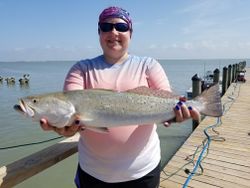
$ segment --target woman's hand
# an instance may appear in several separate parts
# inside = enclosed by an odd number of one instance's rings
[[[187,120],[187,119],[192,118],[194,120],[200,121],[200,114],[197,109],[190,107],[192,106],[187,107],[184,102],[180,101],[181,102],[178,102],[174,109],[175,115],[176,116],[175,121],[177,122],[181,122]],[[169,122],[165,122],[164,124],[166,127],[170,126],[171,122],[172,121],[167,121]]]
[[[74,135],[79,131],[83,128],[82,127],[78,125],[74,124],[70,126],[66,126],[62,128],[59,128],[49,125],[48,121],[46,119],[42,118],[40,121],[40,125],[43,130],[46,131],[54,131],[60,135],[62,135],[66,137],[69,137]]]

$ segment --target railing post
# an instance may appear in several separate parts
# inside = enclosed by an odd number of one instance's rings
[[[193,98],[197,96],[201,93],[202,90],[201,85],[201,77],[200,79],[196,73],[192,78],[192,98]],[[198,126],[199,122],[200,121],[193,120],[192,127],[194,131],[197,126]]]
[[[228,68],[226,67],[224,67],[223,70],[222,85],[222,91],[221,95],[223,96],[225,93],[228,87],[227,80],[228,82]]]
[[[240,71],[244,70],[246,66],[246,61],[242,61],[240,62],[239,63],[240,67]]]
[[[220,79],[220,70],[219,69],[215,69],[213,73],[214,73],[213,82],[214,83],[219,83]]]
[[[239,64],[238,62],[236,65],[236,79],[238,76],[240,71]]]
[[[196,73],[192,78],[192,98],[193,98],[197,96],[201,93],[202,89],[201,91],[202,88],[201,87],[201,77],[200,79]]]
[[[230,64],[228,67],[228,74],[227,85],[227,89],[230,85],[232,80],[232,67]]]
[[[235,64],[233,64],[232,67],[232,82],[235,82]]]

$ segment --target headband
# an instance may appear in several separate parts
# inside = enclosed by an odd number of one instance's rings
[[[122,19],[127,23],[129,24],[130,30],[132,30],[132,21],[130,17],[128,12],[125,10],[119,7],[117,7],[111,6],[113,7],[109,7],[103,10],[101,14],[99,16],[99,23],[104,22],[106,19],[111,18],[118,18]]]

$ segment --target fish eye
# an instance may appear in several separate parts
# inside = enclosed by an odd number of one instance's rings
[[[37,103],[37,100],[35,99],[33,99],[33,103]]]

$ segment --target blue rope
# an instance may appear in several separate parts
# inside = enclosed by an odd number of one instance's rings
[[[209,147],[210,143],[212,140],[210,136],[207,132],[207,130],[211,128],[213,129],[218,126],[222,124],[221,119],[219,116],[217,119],[217,123],[213,125],[211,125],[205,128],[204,131],[203,131],[207,138],[207,141],[205,145],[204,145],[202,150],[195,165],[195,166],[190,174],[183,185],[183,188],[185,188],[189,185],[188,184],[194,175],[195,175],[199,165],[200,166],[201,166],[201,162],[203,157],[203,155],[205,152]],[[231,107],[231,106],[237,97],[239,96],[240,88],[241,84],[239,87],[238,94],[237,92],[236,97],[235,94],[236,88],[238,84],[237,82],[234,86],[233,92],[232,92],[231,96],[228,96],[229,101],[223,104],[223,116]],[[231,103],[231,104],[226,111],[225,107],[227,103]],[[233,97],[234,95],[235,97]]]
[[[213,125],[209,126],[204,129],[204,131],[203,131],[207,138],[207,141],[202,150],[194,167],[192,171],[188,177],[183,185],[183,188],[185,188],[189,185],[188,184],[194,175],[195,175],[198,168],[201,164],[201,162],[203,158],[203,156],[206,150],[208,149],[211,142],[211,138],[209,134],[207,132],[208,129],[213,128],[219,125],[220,125],[221,121],[221,119],[219,118],[217,118],[217,123]]]

